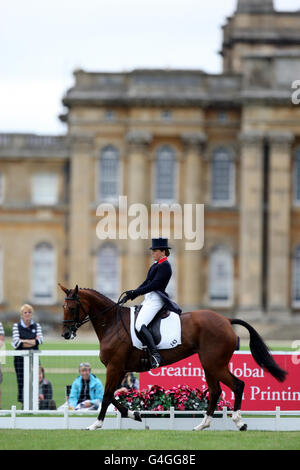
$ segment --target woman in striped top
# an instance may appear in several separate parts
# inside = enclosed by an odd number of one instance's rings
[[[39,323],[35,323],[32,319],[33,313],[33,307],[25,303],[21,308],[21,317],[20,322],[13,325],[12,338],[12,346],[17,350],[27,350],[31,349],[38,350],[39,346],[43,341],[42,329]],[[14,356],[14,364],[17,377],[18,389],[18,401],[23,404],[23,380],[24,360],[22,356]]]
[[[0,350],[1,350],[4,344],[5,336],[5,334],[3,326],[1,322],[0,323]],[[1,367],[1,357],[0,360],[0,386],[3,380],[3,377]],[[0,390],[0,410],[1,408],[2,396],[1,387]]]

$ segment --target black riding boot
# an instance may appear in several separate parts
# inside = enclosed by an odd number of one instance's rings
[[[151,368],[154,369],[160,366],[161,361],[161,357],[157,349],[151,333],[145,325],[142,325],[139,335],[140,336],[142,341],[148,348],[150,352],[152,357],[152,361]]]

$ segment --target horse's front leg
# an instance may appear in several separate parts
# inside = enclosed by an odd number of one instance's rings
[[[85,429],[93,431],[102,428],[107,409],[112,402],[114,398],[114,393],[117,388],[121,382],[125,374],[124,370],[119,370],[121,369],[114,365],[108,365],[107,368],[105,389],[100,411],[97,420],[90,426]]]
[[[134,411],[130,410],[126,407],[122,405],[114,398],[112,400],[112,404],[118,409],[121,414],[122,418],[126,418],[127,417],[133,419],[133,420],[141,422],[142,420],[140,413],[138,411]]]

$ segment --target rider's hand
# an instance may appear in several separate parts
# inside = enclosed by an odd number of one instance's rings
[[[125,292],[126,294],[126,298],[129,300],[133,300],[133,295],[134,291],[133,290],[129,290]]]
[[[129,291],[127,291],[125,296],[123,297],[122,302],[123,303],[125,303],[129,301],[130,299],[131,301],[130,297],[127,292],[131,292]]]

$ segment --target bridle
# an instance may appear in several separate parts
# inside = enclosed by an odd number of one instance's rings
[[[94,319],[95,315],[91,317],[91,309],[87,312],[80,300],[78,293],[69,298],[69,293],[65,298],[65,302],[68,301],[76,302],[76,306],[72,307],[68,306],[68,308],[74,319],[64,320],[62,321],[63,325],[68,327],[74,338],[78,329],[84,324]],[[118,310],[125,302],[121,298],[125,292],[124,292],[119,296],[118,303],[111,305],[100,312],[101,315],[113,308],[117,306]],[[80,321],[80,310],[82,309],[85,315],[84,319]],[[66,305],[64,303],[63,307]]]

